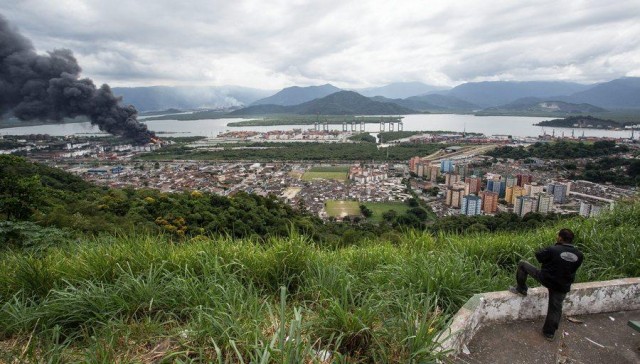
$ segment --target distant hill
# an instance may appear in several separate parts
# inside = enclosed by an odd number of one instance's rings
[[[426,112],[431,111],[443,111],[444,109],[430,103],[418,100],[403,99],[397,98],[388,98],[380,96],[371,97],[371,100],[379,102],[391,103],[407,108],[418,111]]]
[[[640,78],[636,77],[629,77],[614,80],[596,85],[587,90],[575,93],[567,97],[560,98],[564,101],[576,103],[587,103],[610,109],[640,109]]]
[[[449,96],[434,94],[429,95],[415,96],[404,99],[392,99],[378,96],[370,98],[375,101],[393,103],[398,105],[404,107],[418,111],[427,112],[440,112],[444,113],[449,112],[472,112],[470,111],[481,109],[480,107],[462,100]]]
[[[562,119],[545,120],[535,125],[544,126],[574,128],[583,128],[606,129],[616,129],[623,128],[625,124],[613,120],[596,118],[588,115],[586,116],[573,116]]]
[[[249,106],[245,108],[239,109],[229,113],[228,115],[232,116],[249,115],[257,115],[280,114],[287,114],[292,113],[292,106],[287,106],[267,104],[268,105],[257,105]]]
[[[124,104],[132,104],[140,111],[156,111],[170,109],[179,109],[181,110],[203,108],[216,109],[243,106],[272,93],[272,91],[233,86],[211,87],[204,87],[198,86],[190,87],[182,86],[178,87],[160,86],[153,86],[151,87],[117,87],[112,89],[114,94],[123,97]]]
[[[271,104],[272,105],[291,106],[296,105],[316,99],[324,97],[342,90],[330,84],[324,84],[326,85],[317,86],[301,87],[295,86],[286,88],[269,97],[263,98],[252,103],[250,106]]]
[[[481,111],[482,114],[489,113],[514,113],[537,114],[569,114],[592,113],[598,113],[605,112],[608,110],[589,104],[576,104],[559,101],[549,101],[537,98],[523,98],[510,103],[496,107],[487,108]]]
[[[352,91],[340,91],[319,99],[292,106],[268,105],[257,105],[234,111],[228,115],[235,116],[269,114],[289,114],[312,115],[318,114],[325,115],[395,115],[416,113],[416,111],[393,103],[375,101]]]
[[[369,97],[380,96],[392,99],[404,99],[412,96],[421,95],[431,92],[438,91],[442,91],[447,89],[446,87],[442,87],[429,85],[419,82],[401,82],[397,83],[393,83],[380,87],[359,89],[353,90],[360,94]]]
[[[477,105],[458,98],[453,96],[444,95],[438,94],[428,94],[430,95],[425,95],[410,97],[405,100],[425,102],[443,110],[452,111],[471,111],[476,110],[482,108]]]
[[[555,96],[568,95],[587,90],[590,86],[571,82],[541,81],[520,82],[504,81],[487,82],[467,83],[457,86],[446,93],[440,93],[445,95],[452,96],[483,107],[493,107],[507,104],[522,98],[529,97],[535,97],[547,99],[551,98],[556,100]]]

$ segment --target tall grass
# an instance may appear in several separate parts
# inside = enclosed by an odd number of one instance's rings
[[[597,219],[573,219],[560,225],[522,233],[432,236],[422,232],[408,232],[392,242],[376,239],[340,249],[319,246],[300,234],[262,242],[203,236],[177,244],[158,236],[106,236],[68,243],[38,251],[2,250],[0,258],[0,358],[13,357],[25,362],[128,362],[160,360],[182,362],[397,362],[421,362],[437,360],[433,340],[454,312],[474,293],[504,289],[513,282],[515,266],[520,259],[535,261],[534,250],[552,243],[558,228],[568,227],[577,232],[576,244],[585,252],[585,262],[578,275],[578,281],[608,279],[640,275],[640,225],[640,204],[625,204]]]

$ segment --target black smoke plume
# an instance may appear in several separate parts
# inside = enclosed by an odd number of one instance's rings
[[[112,134],[130,138],[141,144],[150,142],[154,135],[145,125],[137,121],[137,112],[134,106],[121,104],[121,98],[114,96],[109,86],[105,84],[97,89],[92,80],[79,78],[81,69],[71,51],[65,49],[52,51],[45,55],[38,55],[30,41],[11,27],[9,23],[0,14],[0,116],[10,111],[20,120],[31,120],[35,119],[59,121],[66,117],[86,116],[102,130]]]

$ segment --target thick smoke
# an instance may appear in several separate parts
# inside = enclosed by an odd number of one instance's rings
[[[0,116],[10,111],[21,120],[30,120],[35,119],[61,121],[64,117],[88,116],[93,124],[97,125],[100,129],[109,133],[133,139],[139,143],[148,143],[155,135],[147,129],[146,125],[136,121],[137,111],[132,105],[121,105],[121,99],[113,95],[109,86],[105,84],[98,89],[90,79],[78,79],[81,69],[71,51],[67,50],[55,50],[45,55],[38,55],[30,41],[13,29],[4,18],[0,15]]]

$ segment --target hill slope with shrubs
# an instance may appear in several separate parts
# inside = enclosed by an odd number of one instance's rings
[[[0,221],[0,236],[12,238],[0,246],[0,362],[232,362],[321,362],[327,359],[337,362],[429,362],[439,358],[434,340],[450,318],[475,293],[506,289],[513,282],[516,265],[520,258],[535,262],[534,251],[552,243],[558,228],[568,227],[576,232],[576,244],[585,254],[585,262],[578,272],[578,282],[640,276],[640,202],[621,202],[613,212],[594,219],[572,218],[526,230],[460,234],[414,230],[396,233],[393,237],[370,234],[351,244],[328,244],[292,227],[284,234],[250,234],[236,238],[232,234],[178,235],[163,228],[122,231],[105,230],[99,233],[42,225],[37,214],[50,214],[46,206],[33,213],[33,220]],[[75,179],[65,185],[78,184],[82,193],[95,194],[99,200],[110,193]],[[40,196],[46,203],[65,196]]]

